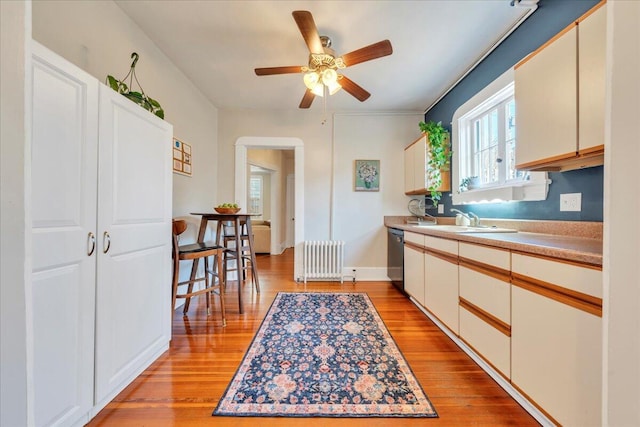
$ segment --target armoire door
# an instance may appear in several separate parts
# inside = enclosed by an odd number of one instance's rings
[[[172,179],[172,126],[105,86],[100,86],[99,173],[98,184],[98,250],[96,340],[96,405],[99,410],[168,347],[170,338]]]
[[[94,250],[95,238],[97,189],[98,99],[98,81],[34,41],[32,68],[33,86],[32,105],[31,199],[32,209],[32,291],[34,408],[34,425],[72,425],[86,418],[93,405],[95,284],[96,258]]]

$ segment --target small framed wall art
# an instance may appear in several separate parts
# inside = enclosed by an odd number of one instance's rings
[[[380,187],[380,160],[355,160],[354,177],[355,187],[355,191],[379,191]]]
[[[174,137],[173,142],[173,172],[176,173],[188,176],[192,176],[192,154],[191,145]]]

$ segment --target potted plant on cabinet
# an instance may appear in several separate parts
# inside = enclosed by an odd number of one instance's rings
[[[442,194],[440,190],[442,183],[442,172],[449,171],[450,159],[452,154],[450,149],[449,132],[442,126],[441,121],[437,123],[433,121],[426,122],[422,121],[418,123],[420,130],[427,135],[427,139],[429,148],[429,153],[427,161],[428,187],[434,206],[437,206]]]
[[[145,94],[136,76],[135,69],[136,64],[139,58],[138,54],[134,52],[131,54],[132,62],[129,73],[120,81],[111,75],[108,75],[105,82],[114,90],[164,120],[164,111],[160,104],[154,99]],[[140,92],[132,90],[134,80],[140,88]],[[124,82],[129,78],[129,86]]]

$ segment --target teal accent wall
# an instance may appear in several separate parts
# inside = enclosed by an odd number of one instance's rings
[[[450,131],[453,113],[470,98],[531,52],[535,50],[599,2],[596,0],[540,0],[538,9],[452,90],[425,114],[425,121],[441,121]],[[442,198],[445,208],[445,216],[452,216],[449,209],[453,207],[472,211],[482,217],[556,220],[603,221],[603,166],[579,170],[548,174],[552,181],[547,200],[538,202],[517,202],[455,206],[451,202],[450,193],[445,193]],[[559,212],[559,198],[561,193],[582,193],[582,212]]]

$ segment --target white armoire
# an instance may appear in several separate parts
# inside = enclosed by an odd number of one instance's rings
[[[167,349],[170,338],[171,272],[172,161],[171,156],[172,126],[100,83],[96,79],[37,43],[33,41],[32,72],[33,86],[32,103],[31,201],[32,205],[32,291],[33,311],[26,314],[32,319],[33,409],[35,425],[83,425]]]

